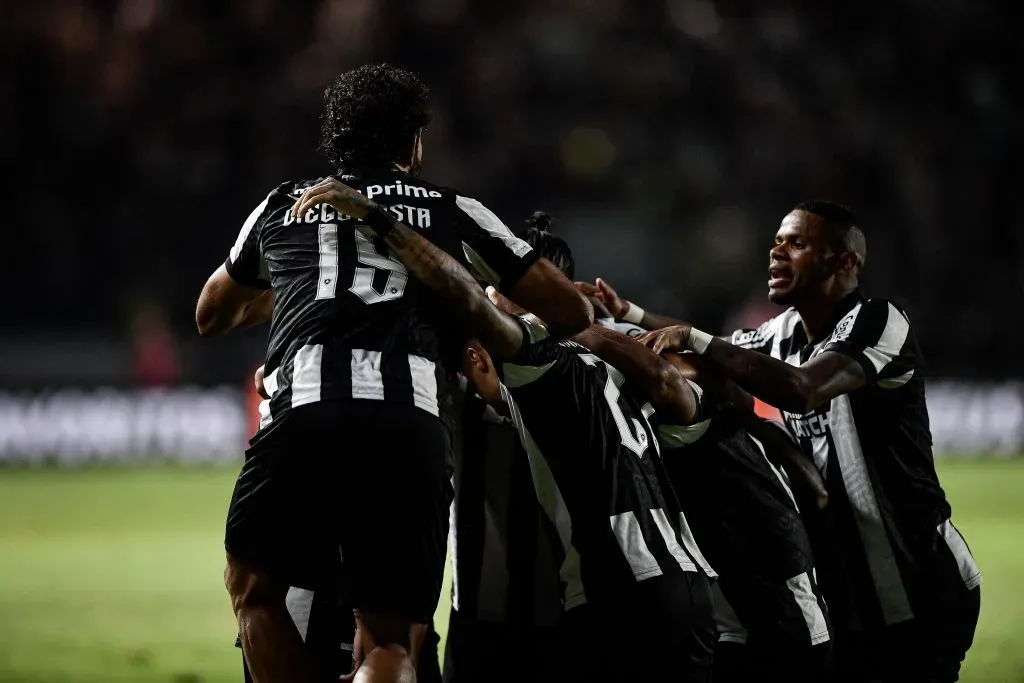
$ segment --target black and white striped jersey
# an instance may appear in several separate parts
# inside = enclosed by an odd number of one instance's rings
[[[749,631],[766,641],[794,647],[809,647],[831,640],[827,609],[817,587],[812,544],[784,474],[771,464],[760,441],[751,436],[735,416],[710,409],[704,413],[706,420],[688,427],[657,425],[666,467],[698,544],[720,575],[718,587],[740,624],[719,633],[722,641],[745,642]],[[721,617],[722,603],[716,591],[716,616]]]
[[[552,523],[544,513],[537,499],[528,458],[512,418],[501,415],[462,380],[457,395],[460,421],[456,436],[455,494],[449,538],[452,564],[452,607],[465,617],[489,622],[523,626],[556,626],[562,612],[562,607]]]
[[[587,603],[600,603],[622,597],[625,587],[653,577],[691,571],[714,575],[698,549],[670,485],[648,417],[655,412],[649,404],[641,404],[625,387],[622,373],[572,341],[556,341],[548,338],[545,329],[522,321],[531,340],[516,358],[502,363],[502,393],[525,450],[538,501],[554,527],[559,551],[558,563],[565,610]]]
[[[908,315],[890,300],[865,298],[858,290],[845,299],[831,333],[814,343],[809,342],[798,313],[791,308],[756,329],[738,331],[731,336],[733,344],[767,353],[790,364],[801,365],[821,353],[838,352],[854,358],[864,370],[869,384],[805,415],[783,412],[786,428],[814,460],[826,480],[829,502],[826,513],[828,548],[817,557],[821,582],[835,624],[841,628],[868,629],[904,622],[927,612],[938,591],[971,589],[979,585],[982,577],[964,540],[950,522],[951,509],[939,483],[934,464],[921,357]]]
[[[261,405],[261,430],[294,407],[322,400],[364,399],[411,405],[436,415],[450,410],[449,376],[455,372],[464,340],[425,286],[409,277],[406,269],[371,232],[360,229],[360,222],[337,214],[329,205],[317,206],[296,219],[288,211],[304,190],[319,181],[287,182],[276,188],[256,207],[244,223],[225,265],[232,278],[245,285],[273,290],[275,301],[264,380],[270,399]],[[526,242],[519,239],[492,213],[479,202],[396,170],[370,175],[344,176],[344,181],[384,206],[398,219],[471,267],[480,278],[507,292],[538,257]]]

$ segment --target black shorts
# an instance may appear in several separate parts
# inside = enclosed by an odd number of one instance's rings
[[[406,618],[416,623],[430,623],[440,594],[446,550],[449,508],[453,495],[451,483],[451,437],[446,427],[435,417],[419,409],[367,401],[317,402],[290,411],[257,437],[248,451],[234,490],[227,518],[225,545],[227,553],[285,585],[323,585],[340,579],[329,575],[340,553],[344,567],[344,580],[352,607],[366,612]]]
[[[840,632],[836,640],[836,680],[845,683],[952,683],[958,680],[961,666],[972,644],[980,612],[980,586],[969,590],[955,590],[936,601],[931,612],[909,621],[874,632]]]
[[[666,680],[666,672],[671,672],[671,680],[680,683],[706,683],[711,680],[713,657],[716,640],[711,591],[708,579],[702,574],[688,572],[651,578],[623,588],[615,604],[601,605],[586,603],[565,613],[560,628],[556,674],[551,680],[563,683],[603,681],[641,682]]]
[[[546,627],[497,623],[464,616],[452,608],[450,616],[444,658],[443,683],[518,683],[522,681],[545,681],[550,674],[550,668],[557,631],[555,627]]]
[[[792,648],[774,649],[752,640],[746,643],[719,641],[715,649],[713,679],[714,683],[748,683],[752,681],[785,681],[789,683],[831,683],[835,680],[832,671],[833,650],[831,641],[798,649]]]

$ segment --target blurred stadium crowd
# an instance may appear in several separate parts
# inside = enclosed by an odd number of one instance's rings
[[[863,215],[870,246],[867,286],[907,305],[936,375],[1024,378],[1024,361],[1017,350],[1023,324],[1011,304],[1024,298],[1024,210],[1012,198],[1021,170],[1020,79],[1013,74],[1020,43],[993,7],[965,0],[911,0],[881,5],[768,0],[754,4],[700,0],[325,0],[41,0],[7,4],[0,34],[6,67],[0,76],[0,152],[18,183],[4,230],[17,254],[5,258],[0,355],[21,366],[44,363],[39,338],[89,345],[98,365],[105,363],[93,337],[135,348],[135,379],[146,382],[236,380],[259,357],[263,337],[253,334],[250,346],[193,346],[193,303],[205,276],[223,260],[244,217],[277,182],[329,172],[316,149],[322,88],[335,72],[368,61],[390,61],[418,70],[434,89],[434,120],[426,139],[426,175],[483,199],[513,227],[534,208],[547,209],[576,250],[581,276],[604,276],[629,298],[718,330],[745,318],[765,318],[766,253],[779,219],[801,198],[827,197],[848,203]]]

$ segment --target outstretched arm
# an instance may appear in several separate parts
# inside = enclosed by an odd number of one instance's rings
[[[865,385],[867,378],[862,365],[849,355],[833,351],[825,351],[801,366],[793,366],[765,354],[737,346],[685,325],[650,332],[639,339],[656,352],[691,350],[715,362],[728,378],[763,401],[785,411],[800,414],[808,413],[835,397],[855,390]]]
[[[412,229],[393,219],[389,213],[380,210],[377,204],[357,191],[335,179],[331,178],[305,191],[292,210],[298,216],[319,204],[329,204],[340,213],[362,220],[384,241],[409,272],[449,305],[450,310],[466,328],[467,332],[477,337],[483,345],[497,357],[511,357],[521,349],[524,341],[524,331],[516,319],[501,312],[491,303],[478,283],[460,263]]]
[[[669,362],[645,348],[642,344],[627,336],[597,325],[593,325],[573,339],[590,350],[597,356],[622,372],[630,383],[645,396],[665,419],[673,424],[688,425],[695,421],[698,411],[698,399],[684,376]]]

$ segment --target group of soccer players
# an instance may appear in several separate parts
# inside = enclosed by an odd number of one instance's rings
[[[770,253],[769,298],[788,309],[759,328],[720,338],[627,301],[606,282],[574,282],[573,254],[538,212],[516,235],[480,202],[419,178],[423,130],[429,121],[428,90],[413,74],[384,64],[342,73],[327,89],[321,146],[338,174],[321,180],[281,183],[248,216],[227,259],[203,286],[196,323],[204,336],[271,321],[267,358],[255,381],[266,399],[227,513],[225,581],[237,620],[247,679],[259,682],[366,681],[747,681],[954,682],[974,635],[980,607],[980,572],[957,529],[934,469],[920,357],[907,314],[889,300],[864,297],[857,283],[867,255],[864,235],[852,212],[829,202],[805,202],[785,216]],[[452,610],[442,673],[432,625],[449,544],[453,563]],[[752,396],[781,409],[784,426],[757,417]]]

